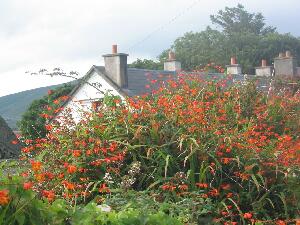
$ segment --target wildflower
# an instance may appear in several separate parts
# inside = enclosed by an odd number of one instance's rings
[[[37,161],[32,161],[31,163],[32,169],[35,173],[36,172],[40,170],[41,170],[42,164],[41,162]]]
[[[8,204],[9,200],[9,194],[8,196],[9,191],[7,190],[0,190],[0,205],[4,205]]]
[[[234,193],[229,192],[226,196],[228,198],[232,198],[233,194]]]
[[[25,182],[23,185],[24,190],[28,190],[32,189],[33,183],[31,182]]]
[[[229,190],[231,186],[229,185],[231,184],[223,184],[222,183],[221,188],[225,190]]]
[[[15,145],[18,144],[18,140],[13,140],[11,143]]]
[[[206,183],[196,183],[196,186],[200,188],[208,188],[208,184]]]
[[[76,157],[80,157],[81,155],[81,151],[79,150],[73,150],[73,156]]]
[[[108,187],[107,187],[105,183],[101,184],[101,185],[98,191],[101,193],[110,193],[110,191]]]
[[[222,157],[221,162],[225,164],[229,164],[230,162],[231,160],[232,162],[232,158],[223,158]]]
[[[219,135],[221,135],[223,133],[219,130],[218,130],[214,132],[214,134]]]
[[[179,189],[183,191],[189,190],[188,189],[188,185],[184,184],[180,185],[179,184]]]
[[[42,192],[42,196],[48,199],[49,203],[50,202],[54,201],[55,197],[55,195],[54,191],[50,190],[52,191],[43,190]]]
[[[162,185],[162,188],[164,191],[169,189],[170,187],[170,185],[169,184],[166,184]]]
[[[35,174],[35,178],[38,182],[42,182],[45,181],[45,177],[44,174]]]
[[[52,125],[45,125],[45,129],[48,131],[51,131],[53,129]]]
[[[73,165],[68,165],[67,170],[68,173],[71,174],[75,173],[77,171],[77,167]]]
[[[208,198],[208,195],[206,194],[201,194],[200,197],[204,198]]]
[[[209,192],[208,194],[211,196],[215,197],[219,195],[220,194],[218,190],[214,188],[210,191]]]
[[[242,216],[246,219],[251,219],[253,215],[252,214],[248,212],[249,213],[244,213],[244,216]]]
[[[281,220],[277,220],[276,223],[276,225],[286,225],[287,223],[285,221]]]

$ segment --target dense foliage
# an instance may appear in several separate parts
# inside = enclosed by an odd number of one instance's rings
[[[18,125],[23,137],[26,139],[33,139],[45,137],[47,132],[45,125],[47,120],[51,119],[52,114],[56,112],[64,101],[66,100],[66,97],[71,91],[74,87],[74,84],[64,84],[64,85],[53,90],[48,91],[48,95],[47,95],[40,99],[33,101],[26,112],[22,116],[22,118]]]
[[[254,74],[254,68],[260,65],[262,59],[266,59],[270,66],[274,58],[278,56],[279,52],[291,51],[293,55],[298,56],[298,63],[300,63],[300,39],[290,34],[279,34],[274,27],[267,26],[264,18],[261,13],[253,13],[247,12],[243,6],[239,4],[237,7],[226,7],[225,10],[221,10],[215,15],[211,15],[211,22],[218,29],[214,29],[209,26],[204,31],[192,32],[188,32],[181,37],[176,39],[170,48],[176,53],[176,57],[182,64],[182,68],[187,71],[195,70],[198,65],[205,65],[212,62],[224,66],[229,64],[229,57],[236,56],[239,64],[243,66],[244,73],[250,74]],[[149,60],[138,60],[132,64],[140,65],[144,68],[150,69],[155,68],[167,59],[169,48],[161,53],[159,57],[160,63],[155,63]]]
[[[60,225],[64,224],[81,225],[93,224],[106,225],[138,225],[142,224],[149,225],[163,225],[167,224],[182,225],[179,221],[165,214],[162,210],[158,211],[144,211],[140,209],[129,207],[115,211],[108,211],[107,205],[98,206],[94,202],[86,205],[72,206],[62,199],[57,199],[49,204],[49,200],[43,201],[38,194],[30,189],[28,183],[23,184],[24,180],[17,175],[4,177],[2,173],[0,175],[1,178],[0,183],[0,225],[6,225],[10,224],[19,225],[45,224],[54,225]],[[0,168],[13,166],[10,164],[5,164],[1,163]]]
[[[138,59],[132,63],[127,66],[130,68],[137,68],[141,69],[158,70],[163,70],[163,63],[158,61],[158,62],[153,60],[143,59],[144,60],[140,59]]]
[[[30,168],[22,174],[26,180],[24,184],[27,188],[32,189],[51,202],[58,198],[63,198],[72,205],[84,204],[90,202],[102,203],[106,202],[112,206],[114,201],[126,201],[126,194],[120,194],[124,198],[117,197],[119,193],[126,193],[131,190],[143,194],[145,202],[149,202],[149,212],[162,209],[160,204],[169,204],[169,214],[178,218],[184,223],[195,224],[202,219],[216,223],[236,224],[265,221],[294,221],[299,213],[299,171],[300,159],[299,144],[300,103],[299,92],[293,93],[282,92],[265,94],[257,91],[254,84],[231,86],[232,78],[228,77],[224,80],[209,80],[191,75],[181,75],[179,80],[170,80],[166,83],[157,85],[160,81],[152,80],[151,84],[157,88],[151,94],[139,97],[129,98],[124,102],[116,97],[110,96],[105,97],[103,104],[93,112],[85,112],[85,116],[77,126],[67,113],[61,122],[46,126],[50,133],[44,138],[27,141],[27,146],[23,148],[24,160],[28,160]],[[152,198],[159,206],[150,203]],[[178,207],[171,206],[174,202]]]

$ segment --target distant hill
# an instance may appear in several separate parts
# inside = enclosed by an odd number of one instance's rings
[[[48,90],[51,90],[63,85],[64,84],[58,84],[60,85],[55,85],[34,89],[13,94],[1,97],[0,98],[0,116],[2,116],[7,123],[13,130],[17,130],[17,126],[16,123],[20,120],[22,115],[27,109],[32,102],[34,100],[42,98],[43,96],[47,94]]]

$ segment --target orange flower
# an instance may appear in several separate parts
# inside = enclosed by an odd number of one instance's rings
[[[223,184],[222,183],[221,188],[225,190],[229,190],[231,186],[229,185],[231,184]]]
[[[166,184],[162,185],[162,188],[164,191],[169,189],[170,187],[170,185],[169,184]]]
[[[68,183],[70,182],[66,183],[66,188],[69,190],[74,190],[75,189],[75,185],[72,183]]]
[[[42,196],[47,198],[49,202],[51,202],[55,199],[55,195],[54,191],[50,190],[52,191],[43,190],[42,192]]]
[[[45,175],[41,173],[42,174],[35,174],[35,177],[38,182],[41,182],[45,181]]]
[[[11,143],[15,145],[18,144],[18,140],[13,140]]]
[[[105,183],[103,185],[102,183],[99,189],[99,192],[102,193],[109,193],[110,191],[108,187],[107,187]]]
[[[184,184],[180,185],[179,184],[179,189],[183,191],[189,190],[188,189],[188,185]]]
[[[28,190],[32,189],[33,183],[31,182],[26,182],[23,184],[23,188],[26,190]]]
[[[79,150],[73,150],[73,156],[76,157],[80,157],[81,155],[81,151]]]
[[[40,170],[42,166],[42,163],[38,161],[33,161],[31,162],[32,170],[36,172]]]
[[[208,195],[206,194],[201,194],[200,197],[204,198],[208,198]]]
[[[222,158],[221,161],[222,163],[226,164],[230,163],[231,160],[232,162],[232,158]]]
[[[53,129],[52,125],[45,125],[45,129],[48,131],[51,131]]]
[[[276,225],[286,225],[287,223],[285,221],[281,220],[277,220],[276,223]]]
[[[0,205],[4,205],[8,204],[9,200],[9,196],[8,195],[9,191],[7,190],[0,190]]]
[[[234,193],[229,192],[226,196],[228,198],[232,198],[233,194]]]
[[[206,183],[196,183],[196,186],[200,188],[208,188],[208,184]]]
[[[253,215],[252,214],[248,212],[249,213],[245,213],[243,217],[246,219],[251,219]]]
[[[210,191],[209,192],[208,194],[211,196],[214,196],[215,197],[219,195],[220,194],[218,190],[214,188]]]
[[[73,165],[68,165],[67,170],[68,173],[71,174],[75,173],[77,171],[77,167]]]

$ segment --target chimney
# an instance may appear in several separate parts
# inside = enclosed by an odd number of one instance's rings
[[[261,63],[261,67],[266,67],[267,65],[267,61],[264,59],[262,59]]]
[[[112,45],[112,54],[117,54],[117,45]]]
[[[290,57],[288,58],[292,57],[291,51],[286,51],[286,57]]]
[[[258,76],[263,76],[268,77],[272,76],[273,68],[272,66],[267,66],[267,61],[266,59],[262,59],[261,64],[261,66],[259,67],[255,67],[255,75]]]
[[[226,65],[227,70],[227,74],[236,75],[242,74],[242,69],[241,65],[237,64],[237,62],[236,57],[231,57],[230,64],[231,65]]]
[[[281,58],[285,57],[284,53],[282,52],[279,53],[279,58]]]
[[[120,53],[118,53],[118,46],[116,45],[112,45],[112,54],[109,54],[103,55],[105,64],[105,71],[108,77],[116,84],[121,88],[125,88],[128,87],[128,83],[127,64],[127,60],[128,54]]]
[[[275,75],[277,77],[281,76],[286,77],[284,76],[291,77],[292,77],[297,75],[297,59],[294,57],[292,55],[290,51],[287,51],[283,53],[279,53],[279,57],[277,57],[274,59],[274,63]]]
[[[167,61],[164,64],[164,70],[169,71],[180,71],[181,69],[181,63],[178,61],[176,59],[175,53],[172,51],[169,52],[169,57]]]
[[[235,57],[231,57],[231,65],[236,65],[237,63],[236,58]]]

